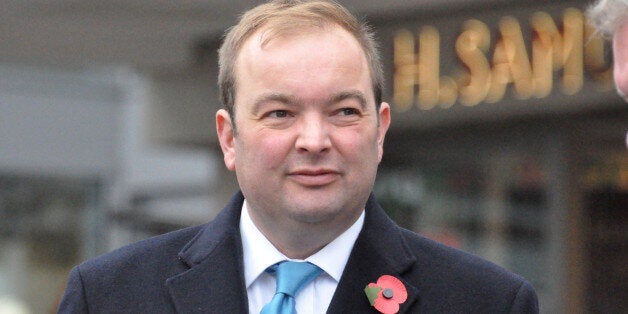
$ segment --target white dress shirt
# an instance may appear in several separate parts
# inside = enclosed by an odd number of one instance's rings
[[[315,279],[298,292],[295,299],[297,313],[304,314],[325,313],[330,303],[346,264],[354,244],[364,223],[364,210],[356,222],[347,230],[315,254],[305,259],[321,268],[323,272]],[[259,314],[263,306],[270,302],[275,293],[276,281],[275,276],[265,272],[266,268],[278,262],[290,259],[276,249],[254,224],[249,215],[246,199],[241,210],[240,228],[243,250],[245,284],[247,289],[249,308],[249,314]]]

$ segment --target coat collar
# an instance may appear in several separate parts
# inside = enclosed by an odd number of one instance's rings
[[[399,313],[407,313],[412,304],[417,301],[419,290],[404,279],[404,274],[415,264],[416,258],[408,247],[402,234],[402,229],[395,224],[384,212],[371,194],[366,206],[365,224],[355,244],[327,313],[373,313],[377,312],[369,303],[365,294],[364,289],[369,283],[374,282],[382,275],[391,275],[396,277],[404,283],[408,292],[408,299],[401,305]]]
[[[235,313],[248,313],[248,302],[246,296],[246,288],[244,284],[241,236],[238,228],[242,204],[244,197],[239,191],[231,200],[224,210],[185,246],[179,254],[178,258],[190,268],[186,271],[176,276],[169,278],[166,283],[177,312],[186,313],[205,313],[212,312]]]

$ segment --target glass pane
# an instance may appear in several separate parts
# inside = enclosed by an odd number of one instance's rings
[[[15,313],[43,313],[54,312],[63,290],[69,269],[81,259],[83,235],[81,224],[83,220],[84,211],[90,200],[89,192],[95,185],[62,179],[24,177],[0,174],[0,303],[3,308]]]
[[[427,237],[456,248],[479,255],[524,277],[535,286],[541,299],[552,295],[551,289],[558,277],[546,275],[551,263],[552,241],[556,241],[550,234],[554,209],[550,201],[556,191],[550,188],[548,171],[551,157],[537,153],[532,149],[525,150],[518,147],[502,148],[496,153],[491,147],[471,153],[443,152],[414,156],[414,161],[394,170],[382,169],[376,185],[375,192],[379,201],[395,221],[407,228]],[[545,309],[553,308],[556,304],[544,302]],[[429,155],[439,157],[430,159]]]

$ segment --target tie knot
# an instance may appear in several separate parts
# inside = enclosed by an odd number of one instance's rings
[[[276,293],[282,293],[294,297],[298,292],[302,288],[319,275],[323,271],[317,266],[308,262],[300,262],[284,261],[277,264],[272,267],[277,275],[277,288]]]

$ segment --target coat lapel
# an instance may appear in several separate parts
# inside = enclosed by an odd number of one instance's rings
[[[357,239],[327,313],[374,313],[378,311],[370,305],[365,293],[364,289],[369,283],[374,282],[382,275],[391,275],[401,280],[404,284],[408,292],[408,299],[400,305],[400,313],[408,313],[413,303],[417,302],[419,290],[404,280],[404,273],[412,267],[416,260],[415,256],[409,250],[401,233],[402,229],[395,224],[383,211],[371,195],[366,206],[366,214],[364,226]]]
[[[242,249],[239,227],[240,214],[243,198],[242,193],[237,193],[226,208],[179,252],[179,259],[188,266],[188,270],[167,280],[166,284],[176,310],[182,313],[205,313],[212,312],[235,313],[248,313],[248,300],[244,283]],[[402,229],[392,222],[371,196],[367,202],[365,224],[355,244],[327,313],[374,313],[378,312],[368,302],[364,289],[370,282],[376,282],[379,277],[384,274],[395,276],[403,282],[408,292],[408,298],[400,307],[399,313],[408,313],[412,305],[417,301],[419,291],[404,279],[404,273],[412,267],[416,259],[407,246],[401,234]]]
[[[176,276],[169,278],[166,283],[176,310],[181,313],[206,313],[210,312],[233,313],[248,313],[248,304],[246,290],[244,283],[242,249],[239,227],[239,221],[243,198],[242,194],[238,193],[232,199],[228,206],[192,240],[181,251],[178,258],[189,266],[188,270]]]

